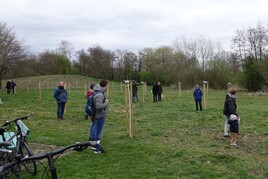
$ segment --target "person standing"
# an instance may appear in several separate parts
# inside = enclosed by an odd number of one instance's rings
[[[10,94],[11,88],[11,80],[8,80],[6,84],[6,87],[5,87],[7,90],[7,94]]]
[[[11,84],[10,85],[12,90],[12,94],[15,94],[15,90],[16,84],[13,80],[11,80]]]
[[[163,90],[162,87],[161,82],[158,82],[158,95],[157,93],[158,97],[158,101],[162,101],[162,94]]]
[[[200,85],[196,85],[195,89],[194,90],[193,95],[195,102],[196,107],[196,111],[198,111],[198,104],[199,106],[199,110],[202,111],[202,91],[200,87],[198,86]]]
[[[155,82],[152,89],[153,97],[153,102],[157,102],[158,100],[158,95],[157,97],[159,88],[157,82]]]
[[[64,88],[64,82],[59,82],[58,86],[54,91],[54,95],[53,95],[57,102],[57,116],[58,120],[62,120],[64,115],[65,106],[68,100],[68,96],[67,92]]]
[[[224,132],[224,137],[229,137],[228,130],[228,125],[230,125],[231,139],[231,145],[236,145],[237,133],[238,135],[239,129],[239,116],[237,112],[236,97],[236,91],[235,89],[231,89],[228,94],[227,94],[225,99],[223,113],[225,116]]]
[[[135,101],[138,101],[138,87],[139,83],[138,83],[134,80],[133,79],[132,88],[132,92],[133,96],[132,97],[133,103],[135,103]]]
[[[94,87],[94,95],[93,99],[95,110],[95,114],[93,118],[92,125],[90,129],[90,135],[89,140],[93,150],[96,152],[94,153],[104,153],[106,152],[102,146],[101,146],[100,142],[103,132],[106,119],[108,111],[108,104],[109,102],[107,98],[105,97],[105,93],[107,90],[108,85],[108,81],[106,80],[102,80],[101,82]]]

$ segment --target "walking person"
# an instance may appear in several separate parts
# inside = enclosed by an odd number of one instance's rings
[[[153,102],[157,102],[158,100],[158,90],[159,90],[157,82],[155,82],[152,89],[153,97]]]
[[[53,95],[57,102],[57,116],[58,120],[62,120],[64,115],[65,106],[68,100],[68,96],[67,92],[64,88],[64,82],[60,82],[59,81],[58,86],[54,91],[54,95]]]
[[[94,87],[94,95],[93,100],[95,109],[95,114],[93,118],[92,125],[90,129],[90,136],[89,140],[93,150],[96,152],[94,153],[104,153],[106,152],[100,143],[103,132],[106,119],[108,111],[108,104],[109,102],[105,95],[106,90],[107,92],[108,82],[107,80],[102,80],[101,82]]]
[[[199,105],[199,110],[202,111],[202,91],[200,87],[198,86],[200,85],[196,85],[195,89],[194,90],[193,95],[195,102],[196,107],[196,111],[198,111],[198,107]]]
[[[7,90],[7,94],[10,94],[11,88],[11,80],[8,80],[6,84],[6,87],[5,87]]]
[[[162,87],[161,82],[158,82],[158,95],[157,93],[158,97],[158,101],[162,101],[162,94],[163,90]]]
[[[232,89],[231,89],[228,94],[227,94],[225,99],[223,113],[225,116],[224,132],[224,137],[229,137],[228,130],[228,125],[230,125],[231,139],[231,145],[236,145],[237,135],[239,131],[239,120],[240,120],[239,116],[237,112],[236,97],[236,90]]]

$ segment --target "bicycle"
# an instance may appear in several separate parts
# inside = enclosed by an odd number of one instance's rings
[[[28,144],[27,139],[29,132],[30,132],[28,128],[22,121],[27,119],[33,115],[35,114],[33,113],[29,113],[31,114],[9,121],[8,121],[1,125],[0,132],[0,141],[6,142],[10,142],[11,145],[7,145],[4,147],[8,150],[9,150],[13,151],[9,153],[7,152],[2,154],[1,161],[2,159],[1,164],[5,164],[5,163],[14,161],[21,157],[26,157],[33,156],[34,154]],[[36,175],[37,171],[37,166],[35,161],[31,161],[23,163],[23,165],[26,169],[31,175]],[[15,173],[16,177],[17,176],[21,169],[20,164],[13,169],[14,170],[10,170],[10,176],[12,171]],[[9,132],[13,123],[15,126],[16,131],[14,132]]]
[[[76,151],[82,151],[88,147],[89,146],[91,146],[90,142],[77,142],[77,143],[69,145],[63,148],[59,149],[43,154],[36,155],[22,158],[20,158],[16,160],[1,166],[0,167],[0,176],[6,173],[4,172],[15,166],[25,162],[41,160],[46,158],[48,162],[49,171],[52,179],[58,179],[57,172],[55,165],[55,160],[54,162],[53,156],[55,156],[63,153],[67,150],[72,149]],[[46,167],[44,172],[47,172],[47,178],[48,176],[48,172]]]

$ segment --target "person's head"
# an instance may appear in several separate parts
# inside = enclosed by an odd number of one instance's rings
[[[107,80],[101,80],[99,84],[104,90],[105,92],[107,90],[108,82]]]
[[[60,87],[64,87],[64,81],[63,83],[62,81],[58,83],[59,88]]]
[[[95,84],[94,83],[90,85],[90,88],[92,91],[95,86]]]
[[[198,89],[201,87],[198,85],[197,84],[195,88]]]
[[[237,92],[235,89],[231,89],[229,92],[229,94],[231,97],[235,97],[235,96]]]

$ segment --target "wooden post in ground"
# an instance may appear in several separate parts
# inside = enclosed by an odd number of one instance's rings
[[[41,100],[42,99],[41,92],[41,81],[39,81],[39,86],[38,84],[39,88],[39,99]]]
[[[207,109],[208,101],[208,81],[203,81],[203,103],[204,109]]]
[[[181,97],[181,83],[179,81],[178,84],[179,97]]]
[[[229,93],[231,87],[231,83],[227,83],[227,93]]]
[[[132,96],[132,81],[128,81],[128,80],[124,82],[126,83],[125,90],[125,102],[126,100],[125,104],[126,106],[125,105],[126,111],[126,121],[128,136],[132,138],[133,136],[133,113]]]

